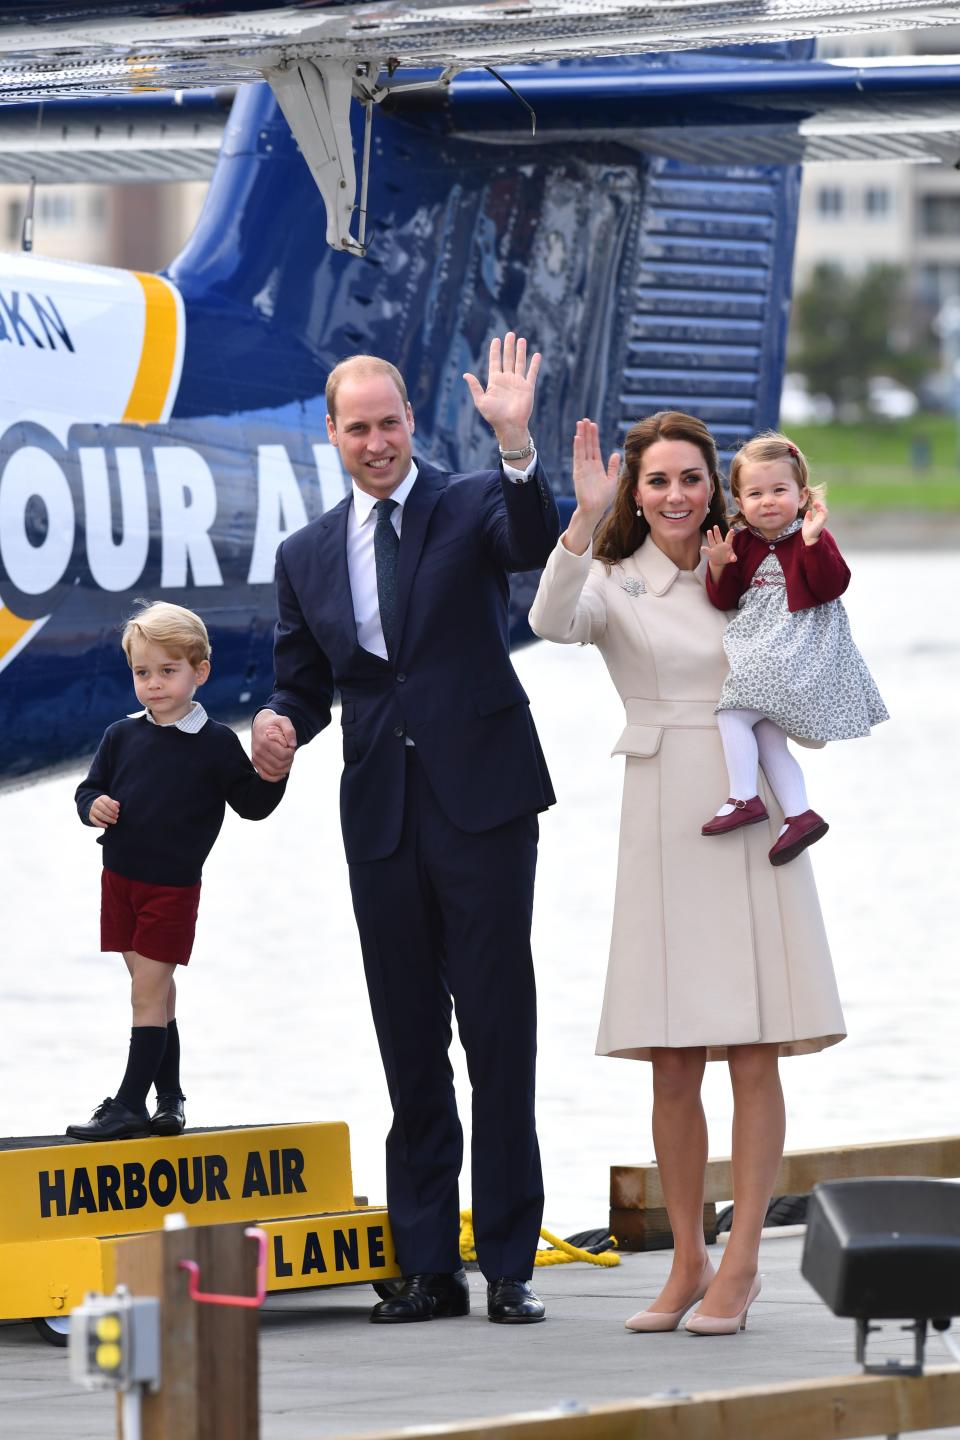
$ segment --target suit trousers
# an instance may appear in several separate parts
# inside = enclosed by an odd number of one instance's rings
[[[403,828],[398,848],[386,859],[350,865],[351,888],[371,1006],[393,1110],[393,1122],[386,1143],[387,1202],[399,1264],[404,1274],[454,1272],[460,1265],[458,1179],[463,1157],[463,1135],[457,1112],[449,1053],[453,1006],[472,1088],[472,1206],[478,1262],[486,1277],[530,1278],[542,1215],[543,1187],[535,1122],[536,997],[530,940],[539,823],[534,813],[479,834],[467,834],[448,821],[434,795],[413,747],[407,747]]]

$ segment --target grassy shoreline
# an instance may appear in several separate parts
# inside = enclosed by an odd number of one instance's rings
[[[923,414],[904,421],[874,421],[855,424],[795,425],[784,427],[809,460],[812,479],[828,485],[827,504],[833,510],[960,513],[960,429],[951,415]]]

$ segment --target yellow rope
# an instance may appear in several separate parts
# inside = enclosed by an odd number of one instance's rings
[[[540,1235],[551,1248],[538,1248],[535,1253],[535,1266],[542,1266],[571,1263],[577,1261],[607,1267],[620,1265],[620,1256],[610,1251],[597,1254],[573,1245],[541,1227]],[[467,1209],[460,1212],[460,1253],[464,1262],[477,1260],[471,1210]]]

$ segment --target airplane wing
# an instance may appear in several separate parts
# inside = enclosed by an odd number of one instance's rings
[[[816,35],[960,23],[960,0],[662,0],[657,6],[641,0],[352,0],[307,0],[279,5],[252,0],[234,4],[193,0],[16,0],[0,14],[0,103],[240,84],[263,77],[269,82],[326,204],[328,242],[334,249],[365,255],[366,203],[374,105],[403,88],[394,78],[398,70],[421,67],[441,72],[413,83],[446,85],[461,70],[538,61],[646,53],[802,39]],[[354,99],[365,109],[359,176],[351,118]],[[798,158],[797,125],[788,120],[781,140],[791,158]],[[821,150],[828,148],[829,119],[821,123]],[[714,149],[731,137],[713,133]],[[816,138],[810,130],[799,149]]]
[[[472,67],[552,59],[737,45],[891,28],[926,27],[960,22],[959,0],[659,0],[520,0],[298,0],[280,5],[257,0],[214,4],[198,0],[13,0],[0,14],[0,98],[5,102],[142,90],[145,86],[162,90],[242,83],[282,66],[304,61],[359,61],[379,67]]]
[[[624,61],[587,62],[577,67],[503,68],[500,82],[482,71],[457,75],[444,102],[429,110],[422,97],[395,95],[388,104],[413,124],[433,123],[446,133],[502,143],[525,123],[522,109],[501,81],[507,81],[535,112],[538,136],[546,143],[565,139],[582,141],[593,127],[607,135],[621,129],[626,145],[649,153],[698,164],[781,164],[873,160],[893,160],[920,163],[955,162],[960,154],[960,117],[955,100],[960,89],[960,57],[939,57],[926,63],[873,65],[761,59],[745,60],[709,55],[701,65],[664,55],[639,68]]]

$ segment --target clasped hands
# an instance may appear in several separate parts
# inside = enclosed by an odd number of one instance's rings
[[[258,712],[253,721],[251,736],[252,761],[261,778],[272,783],[279,782],[287,776],[292,766],[297,746],[297,736],[292,722],[288,717],[267,709]]]

